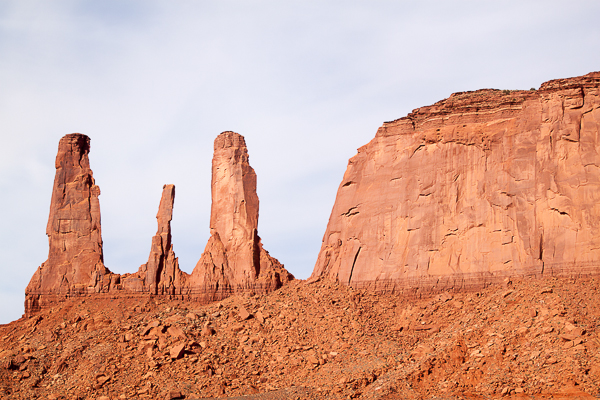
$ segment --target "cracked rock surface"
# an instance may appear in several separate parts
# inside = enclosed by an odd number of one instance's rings
[[[328,277],[344,285],[407,293],[411,295],[447,290],[477,289],[512,276],[580,276],[600,273],[600,72],[583,76],[546,82],[538,90],[516,91],[486,89],[455,94],[433,105],[416,109],[406,117],[384,124],[370,143],[358,149],[358,154],[350,160],[335,201],[312,278]]]

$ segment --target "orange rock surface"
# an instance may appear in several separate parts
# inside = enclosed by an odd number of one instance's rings
[[[266,292],[274,290],[291,280],[293,276],[286,271],[281,264],[264,250],[257,230],[259,210],[259,201],[256,190],[256,174],[250,165],[246,144],[243,136],[230,131],[221,133],[215,140],[212,167],[211,193],[212,198],[210,228],[211,236],[202,255],[190,277],[190,296],[210,301],[222,299],[232,293],[247,291],[256,292]]]
[[[90,139],[85,135],[74,133],[65,136],[60,140],[55,164],[56,170],[46,233],[49,239],[49,258],[38,268],[26,289],[25,312],[36,311],[54,302],[59,298],[75,293],[93,293],[107,291],[114,282],[114,275],[103,265],[103,257],[100,218],[100,210],[98,198],[100,190],[95,183],[89,161]]]
[[[481,90],[455,94],[431,106],[416,109],[406,117],[384,124],[371,142],[360,148],[349,164],[339,189],[311,280],[327,277],[346,285],[415,294],[434,291],[478,288],[510,276],[568,276],[600,273],[600,72],[580,77],[550,81],[542,85],[539,90],[519,91]]]
[[[151,249],[148,262],[140,267],[139,273],[128,276],[124,276],[122,280],[123,287],[128,290],[136,292],[147,292],[151,294],[164,294],[173,295],[181,293],[181,289],[185,284],[186,278],[186,274],[179,269],[178,260],[175,256],[173,249],[171,229],[171,224],[175,194],[175,186],[171,184],[164,186],[157,215],[158,229],[156,234],[152,239]]]
[[[136,273],[120,275],[111,273],[103,263],[99,200],[100,189],[95,184],[89,162],[90,138],[81,134],[69,134],[60,140],[56,164],[56,172],[47,231],[49,239],[49,259],[38,268],[26,289],[25,314],[30,315],[72,297],[90,296],[111,298],[122,297],[126,298],[153,295],[207,302],[221,299],[238,292],[265,293],[279,288],[293,278],[280,263],[264,250],[257,233],[259,199],[256,193],[256,176],[248,161],[248,154],[244,139],[240,134],[225,131],[215,139],[215,152],[213,163],[211,226],[211,237],[201,258],[191,276],[180,270],[173,248],[170,223],[172,219],[175,190],[174,184],[164,186],[157,216],[158,230],[153,238],[149,258]]]

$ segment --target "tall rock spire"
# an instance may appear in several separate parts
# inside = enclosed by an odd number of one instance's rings
[[[107,291],[110,285],[111,274],[103,262],[99,199],[100,189],[95,183],[89,163],[88,155],[90,148],[90,138],[82,134],[76,133],[64,136],[60,141],[55,164],[56,172],[51,201],[49,218],[46,230],[49,240],[49,251],[48,260],[39,267],[26,289],[26,313],[37,310],[55,295],[67,296],[75,293]]]
[[[210,229],[211,236],[204,251],[191,276],[191,292],[209,301],[225,297],[231,293],[243,291],[260,292],[274,290],[293,278],[276,259],[272,257],[263,248],[257,231],[259,208],[259,202],[256,190],[256,175],[249,163],[248,153],[244,137],[234,132],[227,131],[222,133],[215,139],[212,166],[212,178],[211,187],[212,199]]]
[[[293,278],[280,263],[264,250],[257,232],[259,202],[256,192],[256,175],[248,162],[248,154],[244,138],[235,132],[223,132],[215,141],[212,184],[211,237],[191,276],[180,270],[172,247],[171,224],[175,193],[175,185],[164,185],[157,217],[158,229],[153,238],[148,260],[137,272],[120,275],[111,273],[104,265],[103,260],[99,200],[100,189],[96,186],[89,163],[90,138],[81,134],[69,134],[60,140],[56,164],[56,176],[53,189],[47,232],[49,239],[49,259],[38,268],[26,289],[25,314],[29,315],[72,297],[94,296],[107,297],[166,296],[173,299],[191,299],[203,302],[218,300],[238,292],[263,293],[277,289]]]
[[[156,234],[152,239],[152,244],[148,262],[141,266],[139,275],[144,282],[142,291],[152,294],[167,294],[172,295],[180,292],[182,283],[185,279],[183,274],[178,265],[178,261],[173,250],[171,231],[171,224],[175,194],[175,186],[171,184],[164,186],[157,215],[158,229]]]

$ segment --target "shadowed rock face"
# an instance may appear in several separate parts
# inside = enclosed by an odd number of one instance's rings
[[[88,157],[90,146],[90,139],[84,135],[76,133],[67,135],[60,140],[55,164],[56,172],[51,201],[49,218],[46,230],[49,240],[49,258],[38,268],[26,289],[26,310],[36,310],[44,306],[44,301],[53,301],[52,296],[56,295],[65,296],[74,293],[90,293],[106,291],[110,287],[113,276],[103,263],[102,243],[100,221],[100,210],[98,198],[101,190],[95,184]]]
[[[411,293],[466,288],[478,288],[496,280],[519,275],[580,275],[600,273],[600,73],[592,73],[585,76],[547,82],[537,91],[514,91],[482,90],[456,94],[431,106],[415,110],[405,118],[383,124],[371,142],[360,148],[349,164],[339,189],[311,280],[326,277],[347,285]]]
[[[100,190],[95,184],[89,162],[90,138],[81,134],[69,134],[60,140],[56,164],[56,172],[47,231],[49,239],[49,258],[36,271],[26,290],[25,313],[29,315],[71,297],[89,296],[136,297],[143,295],[154,295],[208,302],[220,299],[239,292],[262,293],[277,289],[293,278],[276,259],[272,258],[263,248],[257,233],[258,213],[258,198],[256,192],[256,176],[248,161],[248,154],[244,139],[241,135],[231,132],[224,132],[215,139],[215,155],[213,161],[211,226],[211,237],[201,258],[191,276],[181,271],[173,249],[170,223],[172,219],[175,190],[174,185],[164,185],[157,216],[158,230],[153,238],[148,260],[136,273],[120,275],[111,273],[103,264],[99,201]]]
[[[257,232],[259,208],[259,202],[256,190],[256,175],[250,164],[244,137],[234,132],[223,132],[215,139],[212,166],[212,178],[211,187],[212,199],[210,229],[211,235],[205,249],[190,278],[190,292],[193,296],[208,300],[224,298],[230,293],[239,292],[265,292],[275,290],[293,278],[275,258],[271,257],[263,247]]]

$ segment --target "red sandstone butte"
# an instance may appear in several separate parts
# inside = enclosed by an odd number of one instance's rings
[[[293,279],[292,275],[274,258],[264,249],[257,231],[259,208],[259,202],[256,190],[256,175],[249,163],[248,153],[244,137],[234,132],[227,131],[222,133],[215,139],[212,166],[211,194],[212,198],[210,227],[211,236],[202,255],[190,277],[190,295],[208,301],[220,299],[237,292],[263,293],[274,290]]]
[[[55,164],[56,172],[51,201],[49,218],[46,230],[49,240],[49,257],[36,271],[26,289],[26,298],[25,305],[26,313],[36,311],[60,297],[86,293],[106,292],[114,282],[114,276],[104,265],[100,221],[100,210],[98,198],[100,191],[94,180],[89,164],[88,154],[90,147],[90,137],[77,133],[64,136],[60,141]]]
[[[358,154],[351,158],[338,192],[311,280],[327,277],[345,285],[409,293],[477,288],[510,276],[575,276],[600,273],[600,71],[580,77],[556,80],[542,84],[539,90],[521,91],[480,90],[455,94],[431,106],[416,109],[406,117],[384,124],[370,143],[358,149]]]

